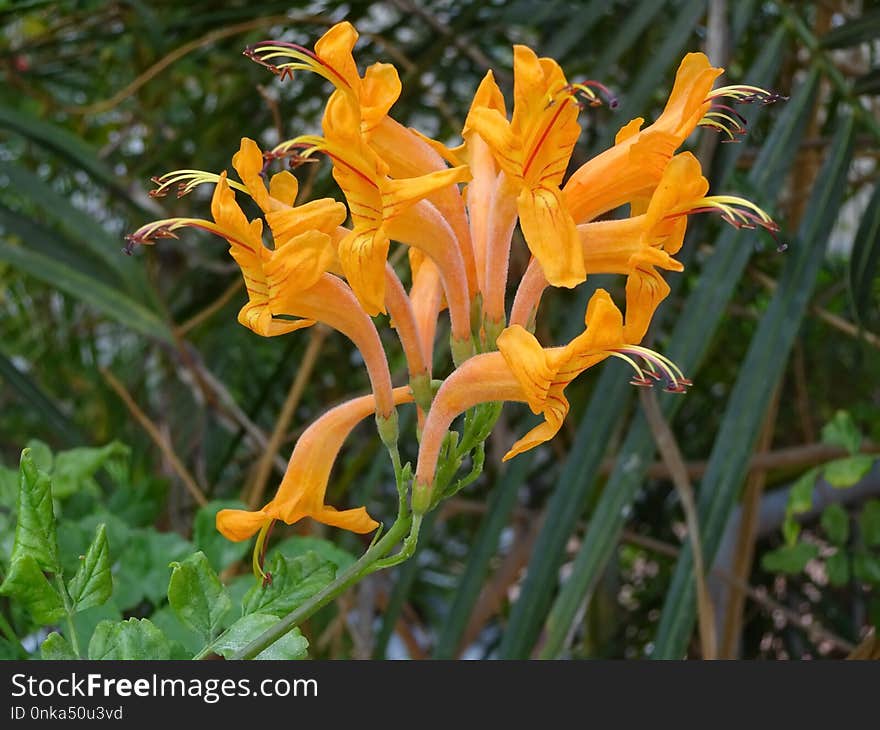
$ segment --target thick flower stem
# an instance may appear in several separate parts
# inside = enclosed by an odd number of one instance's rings
[[[384,536],[366,551],[360,559],[341,574],[331,583],[232,656],[232,660],[252,659],[334,599],[373,570],[375,564],[388,554],[391,550],[406,534],[410,527],[411,521],[410,516],[399,517]]]

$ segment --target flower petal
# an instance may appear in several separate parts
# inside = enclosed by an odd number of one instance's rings
[[[517,206],[523,233],[530,250],[540,263],[549,283],[554,286],[572,288],[586,279],[582,247],[574,221],[565,207],[561,191],[557,188],[523,188],[517,199]]]

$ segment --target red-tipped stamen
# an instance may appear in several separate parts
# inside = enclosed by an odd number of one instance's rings
[[[282,81],[292,76],[293,72],[297,70],[305,70],[317,73],[338,87],[351,88],[347,80],[340,72],[311,50],[300,45],[281,41],[263,41],[247,47],[243,52],[246,57],[267,68],[274,74],[279,76]],[[273,63],[273,59],[288,58],[294,60],[282,63]]]
[[[584,93],[588,98],[591,106],[596,106],[601,105],[602,99],[592,89],[598,89],[604,97],[609,108],[613,110],[619,106],[619,101],[616,95],[603,83],[595,80],[586,80],[575,84],[571,84],[571,89]]]
[[[637,375],[629,382],[633,385],[640,387],[652,387],[657,382],[663,382],[665,392],[683,393],[692,382],[684,377],[680,369],[670,360],[664,356],[652,350],[636,345],[628,345],[620,348],[615,348],[610,351],[611,355],[628,363]],[[641,365],[636,361],[642,361]]]

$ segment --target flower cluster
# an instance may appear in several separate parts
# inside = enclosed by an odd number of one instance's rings
[[[515,45],[512,114],[490,70],[477,89],[457,147],[450,148],[398,123],[389,113],[402,90],[395,67],[376,62],[361,76],[352,53],[359,34],[348,22],[332,27],[311,49],[275,40],[250,46],[244,53],[283,79],[302,69],[322,75],[334,88],[324,110],[321,135],[300,135],[264,152],[251,139],[243,138],[231,164],[238,177],[183,169],[156,179],[158,197],[175,188],[181,196],[201,184],[214,184],[210,219],[174,218],[149,223],[128,237],[130,247],[173,236],[184,226],[205,229],[226,240],[245,280],[248,297],[238,321],[262,337],[281,335],[320,322],[348,336],[362,354],[373,392],[331,409],[302,433],[275,498],[258,511],[224,510],[217,517],[217,528],[232,541],[259,534],[258,547],[275,519],[290,523],[306,517],[364,534],[379,526],[362,507],[340,511],[323,503],[333,462],[352,428],[372,414],[396,467],[403,511],[408,496],[416,517],[474,478],[483,464],[483,445],[504,401],[523,402],[545,420],[512,445],[505,459],[535,447],[556,435],[569,409],[564,389],[581,373],[611,356],[627,362],[634,370],[633,384],[682,393],[690,383],[669,359],[641,345],[656,308],[671,290],[660,272],[684,269],[677,259],[690,214],[713,211],[735,226],[777,229],[763,210],[741,197],[710,195],[699,161],[689,152],[676,152],[698,125],[708,126],[736,140],[745,124],[731,103],[776,101],[777,96],[751,86],[712,87],[721,72],[701,53],[689,53],[681,63],[664,110],[652,125],[637,117],[620,128],[613,146],[566,175],[581,129],[578,117],[582,106],[614,101],[602,83],[569,81],[557,62]],[[588,302],[582,333],[563,346],[546,347],[532,334],[540,300],[548,287],[575,287],[597,273],[626,276],[624,311],[600,288]],[[298,204],[298,179],[288,170],[266,174],[272,164],[295,166],[325,156],[348,205],[326,198]],[[399,464],[396,407],[410,401],[418,407],[420,443],[415,474]],[[389,314],[407,360],[409,384],[394,388],[374,315]],[[517,222],[532,257],[507,313],[509,258]],[[438,322],[448,309],[453,370],[443,381],[432,380]],[[398,272],[388,263],[391,242],[408,246],[408,271]],[[250,221],[236,201],[236,193],[251,197],[264,216]],[[468,455],[474,464],[471,475],[452,484],[456,472]],[[629,217],[597,220],[624,205]],[[466,413],[462,434],[450,429],[455,417]]]

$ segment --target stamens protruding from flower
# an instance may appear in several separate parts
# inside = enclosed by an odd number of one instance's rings
[[[781,227],[760,207],[748,200],[737,196],[719,195],[717,196],[707,196],[695,201],[688,209],[675,211],[665,217],[671,218],[700,213],[720,213],[722,220],[737,228],[752,229],[760,227],[768,231],[777,243],[777,249],[783,251],[788,247],[784,244],[779,243],[777,235]]]
[[[653,387],[656,382],[663,382],[665,392],[684,393],[693,382],[686,378],[674,362],[657,352],[638,345],[628,345],[621,348],[615,348],[610,351],[611,355],[626,362],[634,371],[636,376],[629,382],[633,385],[641,387]]]
[[[321,137],[316,135],[302,135],[280,143],[270,150],[263,153],[264,160],[268,163],[279,159],[287,159],[290,167],[295,168],[304,164],[318,162],[312,155],[324,151],[325,140]]]
[[[143,226],[134,232],[125,236],[126,245],[123,250],[127,255],[131,255],[137,245],[152,245],[159,239],[177,239],[176,230],[187,227],[198,228],[228,238],[228,234],[219,230],[216,224],[205,220],[193,218],[172,218],[154,221]]]
[[[245,56],[257,63],[264,66],[283,80],[291,76],[295,70],[304,70],[313,72],[323,77],[336,86],[342,86],[348,88],[349,84],[343,75],[309,49],[299,45],[281,41],[263,41],[247,47],[243,52]],[[274,59],[293,59],[282,63],[273,63]]]
[[[265,558],[268,546],[268,539],[276,520],[272,519],[263,525],[258,534],[252,557],[252,567],[255,577],[261,579],[264,587],[272,584],[272,574],[264,571]]]
[[[151,178],[152,182],[159,187],[149,192],[150,197],[156,198],[165,197],[173,186],[177,185],[177,197],[180,198],[188,194],[200,185],[211,183],[215,184],[221,179],[219,175],[207,171],[183,169],[170,172],[164,175]],[[233,180],[227,180],[229,186],[244,193],[248,192],[245,186]]]
[[[581,92],[588,100],[589,106],[598,106],[602,104],[602,100],[593,89],[597,89],[604,96],[609,108],[613,110],[619,106],[619,100],[604,83],[594,80],[587,80],[575,84],[571,84],[569,88],[575,92]]]
[[[721,99],[728,99],[732,103],[741,103],[750,104],[755,103],[768,104],[789,99],[786,96],[754,86],[746,85],[731,85],[712,90],[704,102],[710,104],[710,108],[698,124],[726,135],[724,142],[738,142],[746,134],[747,124],[744,117],[727,104],[719,103]]]
[[[769,104],[789,99],[788,97],[772,91],[764,89],[760,87],[748,85],[729,85],[712,90],[706,98],[706,102],[712,102],[715,100],[726,97],[737,103],[744,103],[749,104],[754,103]]]

